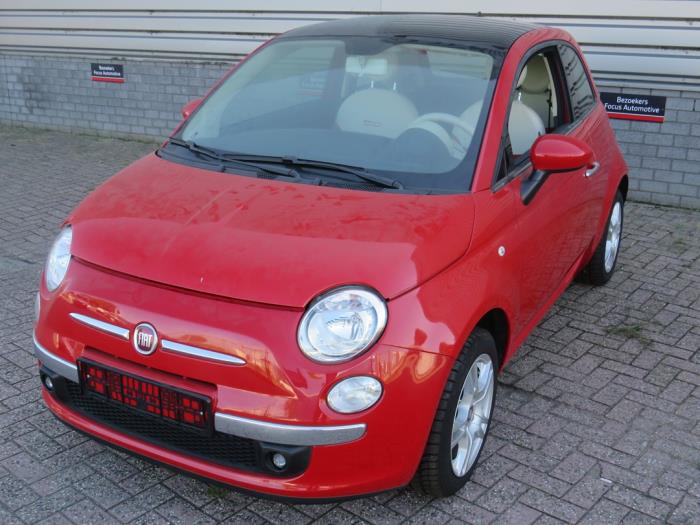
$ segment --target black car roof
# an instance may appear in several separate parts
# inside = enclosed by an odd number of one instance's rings
[[[347,18],[305,26],[285,33],[283,37],[381,36],[388,37],[416,37],[453,40],[484,44],[508,49],[518,37],[539,27],[535,25],[504,20],[457,14],[458,15],[377,15]]]

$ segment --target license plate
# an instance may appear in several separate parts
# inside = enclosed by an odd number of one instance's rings
[[[209,431],[212,428],[211,403],[208,397],[147,380],[88,360],[79,360],[80,378],[83,391],[124,407],[191,428]]]

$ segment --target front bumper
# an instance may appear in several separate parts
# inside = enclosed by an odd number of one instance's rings
[[[214,412],[214,429],[218,432],[239,437],[265,442],[304,446],[325,445],[333,445],[345,443],[361,438],[365,434],[366,424],[362,423],[347,425],[302,426],[276,423],[241,417],[221,412]],[[35,335],[33,340],[36,357],[52,372],[75,384],[80,384],[78,368],[75,364],[69,362],[53,354],[39,344]]]
[[[302,312],[251,305],[198,296],[114,275],[74,261],[62,286],[53,294],[42,289],[35,338],[36,356],[46,369],[78,384],[78,359],[89,359],[162,384],[167,384],[208,396],[212,401],[215,432],[256,442],[256,447],[301,447],[308,450],[308,457],[302,468],[286,475],[259,468],[247,468],[217,462],[105,424],[45,389],[42,396],[53,413],[68,424],[103,441],[192,474],[246,490],[284,498],[310,500],[343,498],[375,493],[406,485],[411,479],[419,463],[442,389],[452,363],[449,356],[379,343],[368,353],[343,365],[320,365],[307,360],[296,347],[295,330]],[[361,414],[343,415],[333,412],[325,403],[326,392],[337,380],[354,375],[372,375],[381,381],[384,388],[382,399],[374,406]],[[144,321],[154,323],[162,340],[181,343],[173,352],[161,347],[153,355],[143,356],[134,351],[129,336],[135,326]],[[126,332],[96,329],[75,318],[72,313],[99,320]],[[218,354],[242,359],[244,365],[217,359]],[[192,348],[208,349],[217,355],[194,355]]]

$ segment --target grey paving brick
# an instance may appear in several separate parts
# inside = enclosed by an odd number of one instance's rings
[[[564,499],[581,507],[587,509],[592,507],[610,488],[610,483],[606,480],[602,479],[594,473],[592,473],[575,484],[565,495]]]
[[[43,464],[25,452],[21,452],[2,461],[2,465],[6,469],[15,477],[27,483],[31,483],[40,479],[48,475],[52,472],[52,468]]]
[[[108,509],[130,498],[129,493],[122,489],[109,479],[97,473],[74,482],[74,486],[86,496],[90,498],[99,506],[103,508]]]
[[[657,519],[633,510],[632,509],[625,517],[622,521],[622,525],[660,525],[665,522],[663,522]]]
[[[435,507],[452,516],[464,522],[476,525],[484,523],[489,523],[496,518],[495,514],[458,497],[434,501]]]
[[[600,499],[579,523],[586,525],[612,524],[621,523],[625,516],[631,512],[629,508],[609,500]]]
[[[233,515],[243,510],[255,498],[238,492],[230,491],[217,491],[224,493],[214,498],[212,501],[201,507],[202,511],[213,518],[218,522],[223,521]]]
[[[657,499],[668,503],[672,505],[677,505],[683,497],[684,494],[683,491],[668,487],[654,486],[649,491],[649,495]]]
[[[656,499],[646,496],[635,491],[621,486],[614,485],[606,495],[607,498],[655,518],[663,520],[669,513],[670,507],[666,504]]]
[[[95,472],[87,465],[83,463],[79,463],[68,469],[62,469],[35,482],[30,486],[33,490],[42,496],[46,496],[54,493],[69,485],[75,486],[76,483]]]
[[[77,524],[116,525],[120,523],[118,520],[100,508],[95,506],[91,500],[82,500],[62,510],[61,515],[65,517],[69,522]],[[47,521],[54,523],[54,519],[48,517]]]
[[[485,492],[477,501],[478,505],[492,512],[500,514],[508,510],[516,499],[528,490],[528,484],[522,483],[512,479],[505,478],[501,480]]]
[[[155,509],[168,500],[173,497],[173,493],[163,485],[158,484],[153,486],[145,491],[124,501],[110,509],[110,513],[121,521],[126,522],[134,520]]]
[[[412,525],[441,525],[456,520],[454,518],[431,505],[421,509],[409,517],[404,523]],[[320,523],[350,523],[345,521],[324,521],[328,515],[324,515],[321,519]],[[355,516],[354,520],[358,520]],[[320,522],[314,522],[315,524]]]
[[[678,507],[673,512],[667,521],[674,525],[697,523],[700,512],[700,499],[692,496],[686,496]]]
[[[405,518],[400,514],[370,498],[345,502],[341,504],[342,508],[360,517],[370,523],[375,524],[387,524],[400,523]],[[466,506],[471,504],[459,498],[453,498],[449,501],[456,507]],[[269,504],[260,502],[255,503],[250,507],[255,508],[256,505],[261,509]],[[299,513],[299,517],[303,520],[307,520],[308,518]],[[266,514],[260,514],[269,519],[270,514],[268,511]],[[447,512],[446,508],[439,506],[440,510]],[[290,523],[290,521],[283,521],[280,523]]]
[[[542,515],[540,512],[532,508],[516,502],[516,503],[509,507],[507,511],[499,517],[498,522],[499,525],[528,525],[536,522]]]
[[[38,496],[24,483],[14,476],[6,476],[0,479],[0,502],[8,509],[15,511],[21,507],[37,500]]]
[[[312,522],[315,525],[363,525],[370,523],[339,507],[334,507],[332,510]],[[437,521],[438,524],[446,523],[451,519],[450,516],[445,514],[433,508],[433,511],[439,514],[443,518]],[[240,514],[248,513],[248,511],[244,511]],[[259,523],[255,521],[251,523]],[[240,523],[245,523],[241,521]]]
[[[542,491],[555,496],[560,497],[569,490],[571,484],[536,470],[524,466],[520,466],[510,472],[509,476],[514,479],[519,481],[525,485],[537,488]]]
[[[433,497],[411,490],[402,490],[385,504],[394,511],[407,517],[413,516],[432,501]],[[302,512],[309,513],[309,509],[319,508],[320,513],[325,513],[328,509],[323,505],[302,505],[298,507]],[[313,517],[315,513],[310,515]]]
[[[568,523],[576,523],[585,513],[584,509],[543,492],[534,488],[531,489],[520,498],[520,502],[544,513]]]
[[[42,520],[75,503],[80,500],[82,496],[75,488],[68,486],[60,491],[38,499],[31,503],[20,508],[16,513],[19,518],[29,523],[35,523]]]
[[[198,510],[192,505],[186,501],[180,498],[174,498],[156,509],[157,512],[173,524],[186,525],[205,525],[217,523],[214,519]]]
[[[555,477],[570,483],[575,483],[582,479],[593,466],[597,464],[595,460],[579,452],[574,452],[567,457],[562,461],[552,470],[551,474]]]

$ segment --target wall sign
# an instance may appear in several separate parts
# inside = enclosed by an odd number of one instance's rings
[[[648,121],[655,122],[664,122],[666,98],[662,96],[640,95],[600,92],[601,99],[610,118],[619,119]]]
[[[121,64],[91,63],[91,77],[92,81],[122,83],[124,82],[124,72],[123,65]]]

